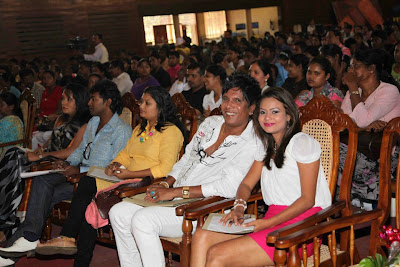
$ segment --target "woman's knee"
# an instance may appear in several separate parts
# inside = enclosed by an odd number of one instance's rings
[[[207,240],[209,240],[210,231],[204,230],[200,228],[198,228],[193,235],[193,239],[192,240],[193,244],[197,243],[204,244],[208,243]]]
[[[207,250],[206,258],[206,262],[209,264],[212,264],[212,266],[224,266],[223,263],[225,263],[226,253],[222,247],[218,244],[216,244],[212,246]]]

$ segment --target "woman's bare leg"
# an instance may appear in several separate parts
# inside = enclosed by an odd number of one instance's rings
[[[225,266],[233,267],[234,266],[273,266],[274,264],[272,259],[268,255],[253,239],[248,236],[242,236],[239,238],[223,241],[210,247],[208,250],[206,260],[206,267],[216,266],[220,267]]]
[[[205,266],[206,262],[206,257],[208,249],[212,246],[216,244],[224,241],[234,239],[242,236],[240,235],[232,235],[219,233],[206,230],[201,230],[203,229],[198,228],[195,233],[192,240],[190,266],[193,267],[201,267]]]

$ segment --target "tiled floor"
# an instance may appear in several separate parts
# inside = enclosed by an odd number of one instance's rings
[[[67,256],[61,257],[57,257],[40,256],[40,255],[35,258],[22,258],[17,262],[16,267],[60,267],[73,266],[73,258]],[[116,249],[107,247],[97,244],[95,248],[94,255],[90,266],[95,267],[99,266],[104,267],[110,267],[119,266],[118,258],[117,254]],[[370,225],[366,224],[359,227],[356,231],[356,246],[360,254],[361,258],[368,256],[369,238],[369,226]],[[60,231],[60,227],[54,225],[53,230],[53,236],[57,236],[58,232]],[[179,263],[175,262],[173,266],[179,266]]]

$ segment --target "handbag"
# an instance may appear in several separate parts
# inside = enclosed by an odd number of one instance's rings
[[[358,132],[358,136],[357,151],[360,152],[370,159],[374,160],[378,160],[380,156],[380,151],[382,140],[383,135],[383,131],[378,132],[368,131],[364,131],[366,130]],[[340,135],[340,141],[345,144],[348,145],[348,135],[346,131],[346,133]]]
[[[152,180],[151,177],[147,176],[142,179],[136,179],[123,181],[115,184],[107,188],[97,192],[95,197],[88,206],[85,213],[85,217],[87,222],[92,225],[93,229],[97,229],[102,227],[108,225],[108,214],[111,208],[116,204],[122,201],[122,200],[118,195],[114,195],[114,192],[120,190],[124,188],[137,188],[146,186],[150,185]]]

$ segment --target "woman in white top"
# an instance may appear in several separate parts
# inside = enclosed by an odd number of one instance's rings
[[[272,78],[271,67],[267,59],[263,58],[257,60],[255,60],[250,64],[249,71],[249,75],[255,79],[258,82],[261,89],[261,93],[262,93],[267,89],[270,87],[268,86],[273,84]]]
[[[208,117],[213,109],[217,108],[221,105],[222,101],[222,88],[227,76],[224,68],[218,65],[211,65],[206,68],[204,76],[204,81],[206,89],[211,92],[204,96],[202,105],[204,110],[202,114],[206,117]]]
[[[300,126],[297,108],[292,97],[289,92],[281,88],[271,87],[263,93],[257,105],[253,116],[256,133],[263,142],[266,149],[266,155],[263,161],[255,161],[238,189],[234,207],[229,214],[223,218],[221,223],[232,221],[237,225],[242,224],[247,201],[253,188],[260,179],[263,197],[265,202],[269,207],[265,217],[243,225],[248,226],[254,226],[254,232],[246,236],[224,234],[198,229],[193,238],[192,249],[191,266],[257,266],[274,265],[273,259],[274,249],[266,244],[266,237],[270,232],[308,217],[331,205],[331,196],[320,161],[321,148],[319,143],[307,134],[300,132]],[[306,248],[310,256],[312,252],[312,244]]]

